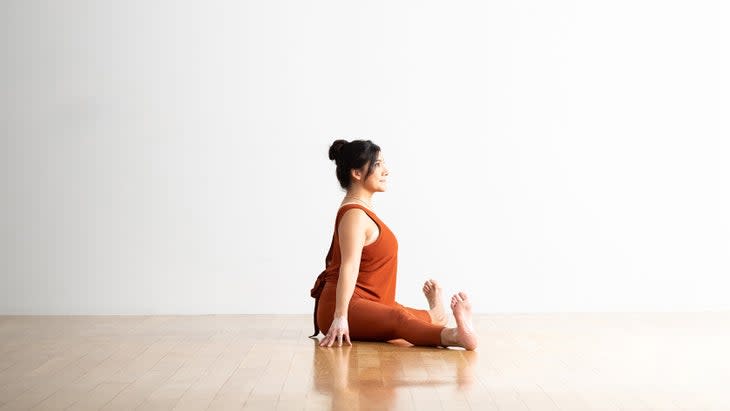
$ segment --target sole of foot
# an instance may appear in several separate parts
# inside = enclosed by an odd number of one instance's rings
[[[423,292],[429,304],[429,313],[434,324],[443,326],[447,324],[447,318],[441,295],[441,287],[434,279],[428,279],[423,286]]]
[[[467,294],[463,292],[460,292],[452,296],[450,305],[454,315],[457,325],[456,330],[457,330],[456,334],[459,345],[467,350],[474,350],[477,346],[477,336],[474,329],[472,319],[471,304]]]

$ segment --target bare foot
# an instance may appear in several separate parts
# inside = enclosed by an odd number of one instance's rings
[[[457,345],[469,350],[474,350],[477,345],[477,337],[473,326],[472,319],[471,305],[467,295],[463,292],[460,292],[451,297],[451,307],[457,324],[455,336],[458,344]]]
[[[424,283],[423,292],[427,299],[430,308],[429,313],[433,324],[443,326],[447,325],[447,318],[442,301],[441,294],[441,287],[435,280],[430,279]]]

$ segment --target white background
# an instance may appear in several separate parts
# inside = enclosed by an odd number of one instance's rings
[[[464,288],[472,295],[476,312],[647,311],[727,310],[730,267],[730,124],[729,8],[723,1],[415,1],[270,1],[181,1],[3,1],[0,24],[4,29],[0,71],[2,135],[0,314],[311,313],[310,287],[323,267],[341,194],[327,150],[334,139],[371,139],[380,146],[391,172],[388,191],[374,195],[377,213],[395,233],[400,244],[398,295],[401,304],[425,306],[419,287],[428,275],[441,280],[447,294]]]

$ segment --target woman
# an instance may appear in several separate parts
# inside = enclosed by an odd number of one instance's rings
[[[372,197],[375,192],[385,192],[388,173],[380,148],[369,140],[336,140],[329,149],[329,158],[337,163],[336,174],[341,186],[347,192],[337,213],[332,243],[325,262],[326,268],[319,276],[311,293],[316,299],[314,319],[316,336],[320,329],[328,331],[319,346],[331,347],[336,342],[339,347],[345,342],[351,346],[351,340],[370,341],[386,341],[402,339],[419,346],[454,346],[472,350],[477,347],[477,338],[472,326],[470,301],[465,293],[461,292],[451,297],[451,307],[457,324],[457,328],[446,328],[446,317],[441,300],[441,290],[437,282],[430,280],[425,282],[423,290],[429,304],[430,310],[420,310],[402,306],[395,301],[398,244],[395,236],[373,211]]]

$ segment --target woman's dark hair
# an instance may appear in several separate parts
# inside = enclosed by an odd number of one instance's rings
[[[366,179],[372,174],[374,166],[381,148],[370,140],[354,140],[348,143],[346,140],[338,139],[333,142],[329,149],[329,159],[335,161],[336,165],[336,175],[342,188],[349,189],[351,185],[351,169],[359,169],[368,163],[368,168],[364,178]]]

